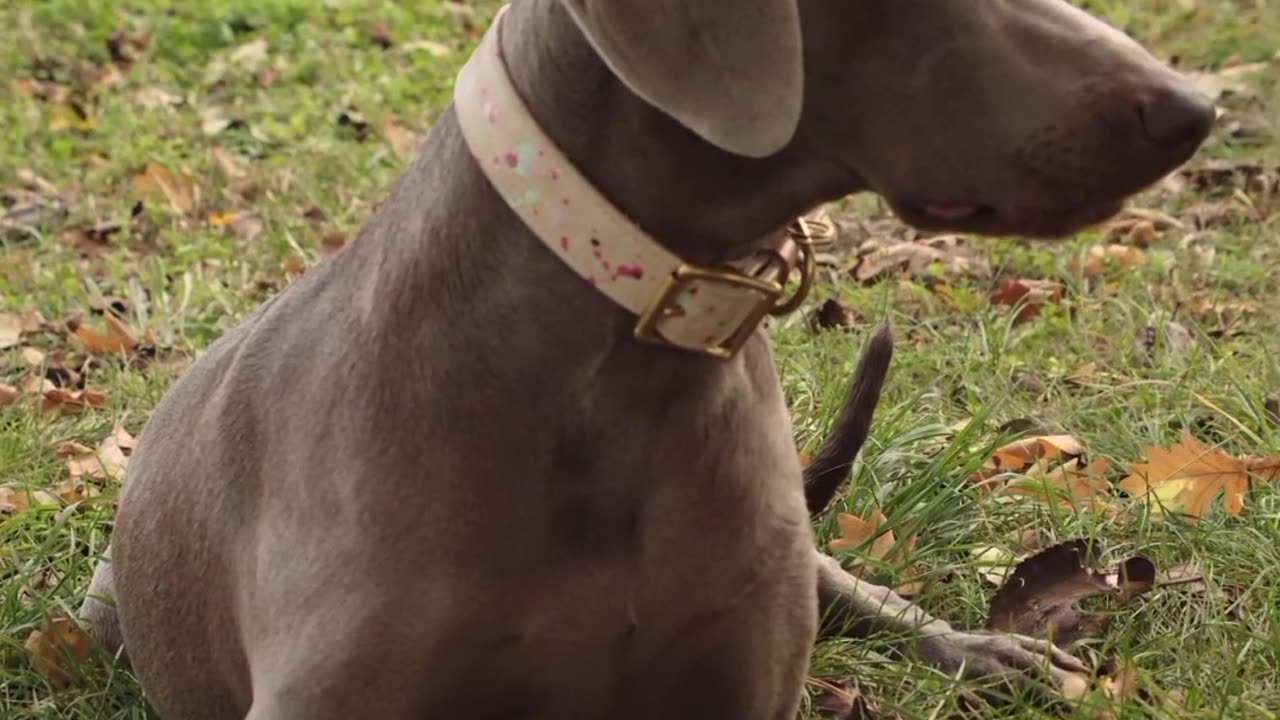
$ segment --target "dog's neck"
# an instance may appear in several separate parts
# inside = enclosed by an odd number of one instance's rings
[[[795,146],[770,159],[756,160],[735,156],[717,149],[629,91],[609,71],[557,0],[524,0],[510,6],[501,26],[501,42],[512,82],[543,130],[596,188],[631,219],[674,252],[691,261],[708,263],[735,257],[760,244],[766,236],[816,204],[842,195],[851,189],[847,173],[836,166],[804,161]]]

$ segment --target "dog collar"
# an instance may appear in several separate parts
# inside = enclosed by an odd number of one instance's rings
[[[469,149],[493,187],[536,236],[569,267],[608,298],[637,316],[635,338],[724,358],[734,357],[767,314],[784,314],[799,306],[812,282],[814,258],[811,242],[820,222],[802,217],[772,238],[769,247],[744,260],[714,268],[693,266],[663,247],[608,201],[571,163],[540,128],[513,86],[501,54],[497,27],[508,6],[502,6],[457,78],[454,90],[455,113]],[[792,297],[783,299],[783,286],[799,263],[801,285]]]

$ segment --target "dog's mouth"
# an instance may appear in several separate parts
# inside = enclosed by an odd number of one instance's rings
[[[1017,235],[1029,237],[1062,237],[1103,221],[1117,214],[1123,208],[1124,200],[1102,201],[1069,208],[1047,209],[1007,209],[984,203],[946,202],[889,198],[888,203],[899,217],[908,224],[926,231],[966,232],[985,235]]]

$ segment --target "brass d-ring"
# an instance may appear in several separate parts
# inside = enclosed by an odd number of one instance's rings
[[[800,256],[798,265],[799,275],[799,286],[793,294],[784,301],[773,306],[769,313],[772,317],[788,314],[796,310],[804,301],[812,287],[816,268],[816,263],[813,245],[813,237],[810,231],[808,221],[804,218],[800,218],[789,227],[787,231],[795,242]]]

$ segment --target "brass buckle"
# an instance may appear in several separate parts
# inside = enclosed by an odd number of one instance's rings
[[[634,336],[638,339],[653,343],[669,345],[673,344],[657,332],[657,324],[661,319],[677,314],[673,304],[683,291],[693,282],[700,281],[741,289],[758,294],[759,299],[732,335],[720,343],[699,348],[704,353],[722,359],[732,358],[751,336],[760,323],[781,297],[782,286],[777,283],[771,282],[729,271],[703,268],[682,264],[668,278],[661,292],[640,317],[634,329]]]

